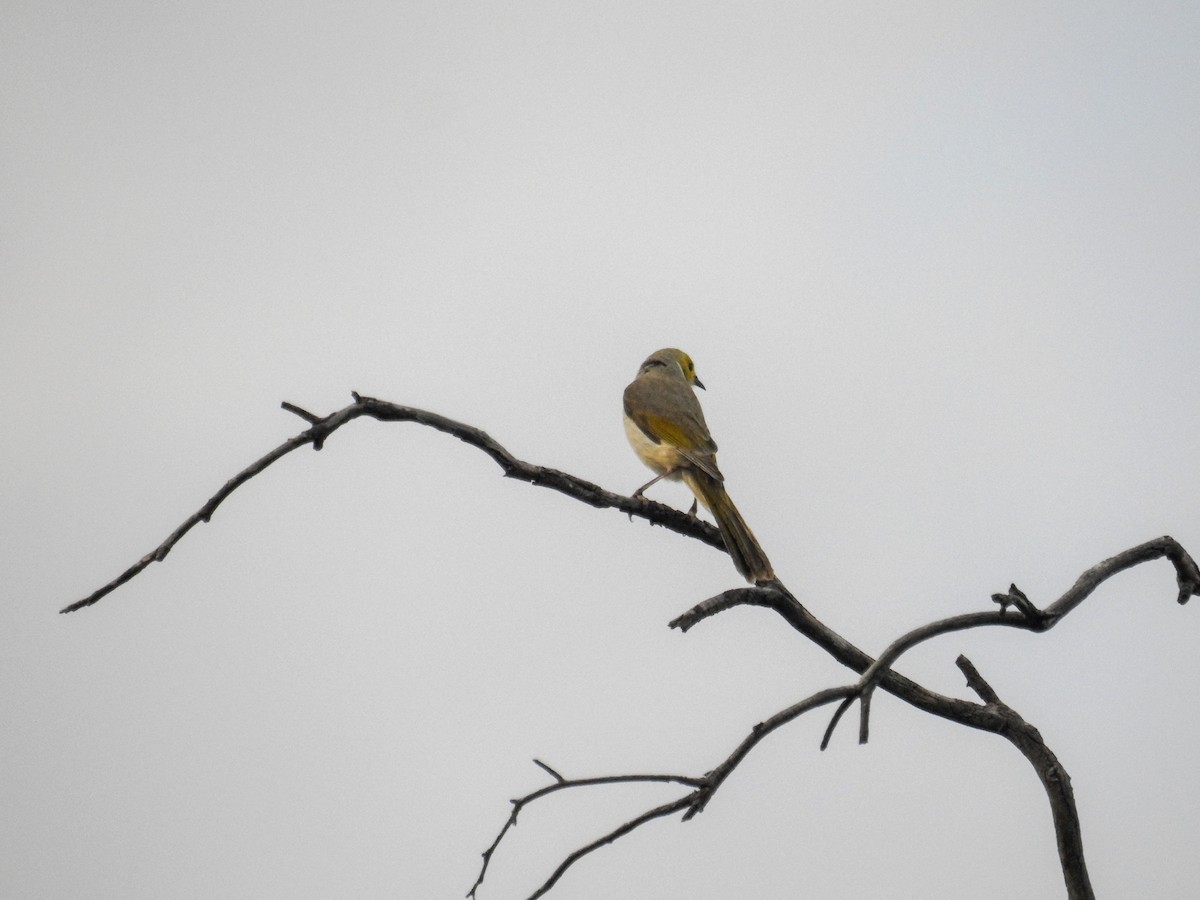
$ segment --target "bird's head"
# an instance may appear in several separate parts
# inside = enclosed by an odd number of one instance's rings
[[[644,361],[639,370],[639,374],[656,369],[664,368],[672,372],[680,372],[688,384],[705,390],[703,383],[697,378],[694,363],[690,356],[681,350],[673,348],[665,348],[655,352]]]

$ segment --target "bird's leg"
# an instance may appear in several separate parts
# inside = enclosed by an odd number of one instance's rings
[[[632,498],[641,498],[646,490],[661,480],[673,474],[677,469],[671,468],[657,476],[639,488],[632,494]]]
[[[697,518],[698,502],[698,498],[694,498],[691,506],[688,512],[689,517],[693,518],[693,519]]]

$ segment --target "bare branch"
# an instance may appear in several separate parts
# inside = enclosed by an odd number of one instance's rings
[[[821,741],[820,748],[823,751],[827,749],[833,733],[845,712],[852,706],[858,694],[854,692],[850,692],[842,701],[836,709],[828,725]]]
[[[625,783],[675,783],[699,789],[706,780],[687,776],[642,774],[606,776],[578,779],[567,779],[546,764],[536,759],[533,762],[553,777],[555,783],[536,790],[526,796],[512,800],[512,812],[490,846],[482,854],[483,861],[478,877],[466,896],[473,899],[484,881],[493,854],[509,830],[517,824],[518,815],[525,806],[541,798],[565,789]],[[542,893],[550,887],[575,860],[621,835],[615,835],[608,840],[602,839],[580,852],[573,854],[574,858],[563,864],[548,883],[543,886]],[[682,799],[688,801],[690,794]]]
[[[753,727],[748,735],[722,763],[708,773],[701,788],[694,793],[690,809],[684,817],[685,821],[702,812],[718,789],[755,746],[771,733],[809,711],[845,697],[848,689],[841,687],[822,690],[779,712]]]
[[[329,436],[340,427],[362,416],[389,422],[409,421],[428,426],[452,435],[488,454],[501,468],[505,476],[552,489],[598,508],[613,508],[724,550],[724,545],[716,527],[670,507],[645,498],[632,498],[607,491],[592,483],[558,470],[528,463],[515,457],[484,431],[428,411],[361,396],[354,393],[354,403],[325,417],[319,417],[289,402],[284,402],[281,407],[311,423],[311,427],[291,438],[244,469],[227,482],[195,513],[189,517],[158,546],[110,582],[87,596],[63,608],[60,612],[68,613],[94,604],[144,570],[150,563],[164,560],[176,543],[198,523],[209,521],[217,508],[232,492],[290,452],[308,444],[320,451]]]
[[[555,770],[540,760],[536,759],[533,759],[534,764],[541,768],[554,778],[558,782],[564,782],[566,779]]]
[[[1166,556],[1175,565],[1181,604],[1200,588],[1200,571],[1190,556],[1172,537],[1164,536],[1147,542],[1108,559],[1086,570],[1066,593],[1044,610],[1038,609],[1016,585],[1011,585],[1008,594],[993,594],[992,599],[1001,605],[1000,611],[971,613],[945,618],[914,629],[894,641],[863,673],[856,687],[856,696],[862,700],[860,722],[860,743],[867,742],[870,697],[881,678],[906,651],[937,636],[987,626],[1013,627],[1040,633],[1051,629],[1107,579],[1135,565]],[[827,732],[826,742],[845,709],[839,708]],[[1008,605],[1015,605],[1021,614],[1015,617],[1004,612]]]
[[[672,621],[670,626],[685,630],[718,613],[738,605],[752,605],[770,608],[787,621],[794,629],[814,642],[840,663],[860,674],[866,672],[876,660],[824,624],[808,611],[780,581],[754,587],[734,589],[703,601]],[[887,668],[879,672],[878,677],[885,690],[922,710],[950,720],[985,730],[991,730],[995,723],[981,705],[934,692]]]
[[[287,401],[283,401],[280,406],[286,411],[291,412],[307,421],[311,424],[316,424],[320,421],[320,417],[307,411],[300,407]]]
[[[861,699],[860,704],[861,713],[860,720],[859,744],[863,745],[868,742],[869,732],[869,713],[872,694],[867,692]]]
[[[771,607],[795,628],[850,668],[862,674],[858,683],[840,691],[843,699],[826,730],[821,747],[826,747],[834,729],[856,696],[861,700],[860,744],[868,740],[870,701],[875,685],[925,711],[971,727],[995,733],[1010,741],[1033,765],[1050,802],[1064,879],[1071,900],[1090,900],[1094,897],[1084,858],[1080,825],[1068,774],[1035,729],[1002,702],[965,657],[961,665],[971,687],[985,701],[982,705],[947,697],[928,690],[893,671],[891,667],[906,650],[939,635],[985,626],[1013,627],[1036,632],[1046,632],[1091,594],[1103,581],[1132,566],[1166,556],[1174,565],[1181,604],[1200,592],[1200,572],[1191,556],[1172,538],[1166,535],[1125,551],[1086,570],[1063,596],[1041,611],[1013,584],[1007,594],[992,597],[1002,605],[999,612],[980,612],[951,617],[917,628],[895,641],[874,661],[811,615],[781,583],[725,592],[702,602],[670,623],[684,631],[709,617],[740,604]],[[1008,604],[1018,608],[1020,616],[1005,614]]]
[[[513,810],[492,844],[484,851],[481,872],[466,897],[474,898],[486,875],[492,856],[510,828],[515,827],[519,813],[529,803],[561,790],[607,784],[641,782],[678,783],[694,788],[687,795],[647,811],[585,846],[569,854],[551,876],[529,899],[540,897],[550,890],[568,868],[584,856],[632,831],[649,821],[686,809],[682,820],[687,821],[702,811],[717,791],[741,762],[759,742],[779,728],[811,710],[844,697],[849,688],[835,688],[819,692],[777,713],[756,725],[723,762],[702,777],[633,774],[582,779],[566,779],[543,762],[533,761],[555,779],[555,783],[512,801]]]
[[[1024,615],[1027,621],[1043,628],[1048,627],[1046,614],[1037,608],[1015,584],[1011,584],[1008,593],[993,593],[991,599],[1000,605],[999,613],[1005,614],[1009,605],[1015,606],[1020,613]]]
[[[1069,900],[1093,900],[1094,896],[1084,858],[1081,826],[1068,773],[1045,743],[1039,732],[999,698],[997,694],[968,659],[961,654],[955,662],[967,678],[967,685],[1004,721],[1004,728],[997,732],[1026,757],[1039,777],[1050,803],[1059,857]]]
[[[585,856],[631,832],[642,825],[655,819],[670,815],[687,807],[690,798],[684,797],[659,806],[625,823],[587,845],[569,854],[541,887],[531,894],[529,900],[535,900],[545,895],[571,866]]]
[[[985,704],[997,706],[1003,706],[1002,702],[994,690],[982,677],[971,661],[964,655],[960,654],[956,661],[957,665],[966,677],[967,686],[973,690]]]
[[[322,427],[318,425],[290,439],[244,469],[227,482],[196,512],[189,517],[156,548],[144,556],[115,579],[84,598],[61,609],[60,613],[69,613],[95,603],[143,571],[150,563],[163,561],[178,541],[200,522],[209,522],[216,509],[233,491],[290,452],[309,443],[317,442],[316,432]]]
[[[974,728],[999,734],[1014,744],[1034,766],[1050,798],[1068,893],[1071,898],[1092,898],[1069,777],[1033,728],[1003,702],[964,656],[958,661],[969,686],[984,702],[976,703],[935,693],[895,672],[892,667],[906,651],[933,637],[983,626],[1013,627],[1035,632],[1046,632],[1081,603],[1105,580],[1132,566],[1165,556],[1174,564],[1180,605],[1200,593],[1200,567],[1172,537],[1163,536],[1118,554],[1086,570],[1068,591],[1041,611],[1013,584],[1007,593],[991,595],[1000,610],[959,615],[921,626],[898,638],[875,660],[820,622],[777,580],[724,592],[700,603],[670,623],[684,632],[704,620],[740,604],[770,607],[795,629],[860,676],[856,684],[822,691],[758,724],[725,761],[701,779],[678,776],[633,775],[571,780],[535,760],[556,782],[514,802],[511,816],[486,852],[480,874],[468,896],[473,896],[484,878],[490,858],[525,804],[560,789],[630,781],[668,781],[693,787],[689,795],[650,810],[569,855],[533,897],[543,896],[575,861],[652,820],[685,809],[685,821],[703,810],[720,785],[762,738],[810,709],[841,700],[821,742],[823,750],[845,711],[858,699],[861,707],[860,742],[867,741],[871,696],[877,686],[925,712]],[[229,494],[290,452],[309,443],[318,451],[331,434],[346,423],[363,416],[382,421],[411,421],[446,432],[490,455],[506,476],[551,489],[598,508],[613,508],[725,550],[717,529],[682,512],[649,500],[617,495],[570,474],[517,459],[484,431],[430,412],[353,394],[354,404],[322,418],[286,401],[282,407],[311,425],[238,473],[151,552],[105,586],[61,610],[66,613],[93,604],[143,571],[151,562],[162,561],[178,541],[200,522],[207,522]],[[1020,615],[1008,615],[1008,606],[1014,606]]]
[[[685,633],[700,622],[709,617],[738,605],[766,605],[761,588],[734,588],[704,600],[668,623],[670,628],[676,628]]]
[[[1200,569],[1192,558],[1179,543],[1169,536],[1163,536],[1132,548],[1103,561],[1085,571],[1071,588],[1045,610],[1045,614],[1052,619],[1050,626],[1076,607],[1107,579],[1120,572],[1139,564],[1157,559],[1165,556],[1175,567],[1178,590],[1177,603],[1186,604],[1192,595],[1200,595]]]

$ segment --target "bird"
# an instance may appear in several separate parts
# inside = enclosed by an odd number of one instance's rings
[[[680,349],[666,348],[654,352],[641,364],[637,376],[626,388],[623,395],[624,425],[628,440],[641,461],[657,474],[631,496],[638,498],[650,487],[662,479],[682,480],[715,518],[724,543],[737,571],[752,584],[775,580],[775,575],[770,561],[724,487],[724,478],[716,463],[717,446],[710,433],[694,388],[706,389],[698,378],[692,358]],[[697,506],[694,500],[689,514],[695,515]]]

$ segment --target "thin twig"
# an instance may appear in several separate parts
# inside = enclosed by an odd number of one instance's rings
[[[144,570],[150,563],[163,561],[177,543],[197,524],[210,521],[213,514],[222,502],[236,489],[290,452],[309,443],[315,443],[320,426],[316,425],[285,442],[244,469],[227,482],[196,512],[191,515],[156,548],[127,569],[119,576],[86,597],[61,609],[60,613],[69,613],[94,604]]]
[[[823,751],[827,749],[833,733],[842,717],[854,702],[857,694],[851,693],[843,699],[836,709],[827,726],[820,744],[820,749]]]
[[[668,783],[679,784],[697,789],[705,783],[704,779],[678,775],[640,774],[605,776],[577,779],[567,779],[546,764],[536,759],[532,761],[553,777],[556,782],[536,790],[525,796],[512,800],[512,811],[492,843],[482,854],[483,861],[477,878],[466,896],[472,899],[485,879],[490,862],[497,848],[509,830],[516,825],[518,816],[525,806],[541,798],[566,789],[626,783]]]
[[[819,691],[773,715],[752,728],[750,732],[724,761],[708,773],[701,789],[696,792],[690,809],[684,817],[685,822],[703,811],[716,792],[753,748],[767,736],[807,712],[845,697],[847,688],[838,687]]]
[[[655,819],[667,816],[686,808],[689,802],[689,797],[683,797],[654,808],[628,821],[592,842],[569,854],[546,881],[528,899],[537,900],[549,891],[569,868],[585,856],[631,832],[642,825]]]
[[[566,780],[564,777],[555,770],[540,760],[536,759],[533,759],[534,764],[541,768],[553,777],[556,781],[561,783]]]

